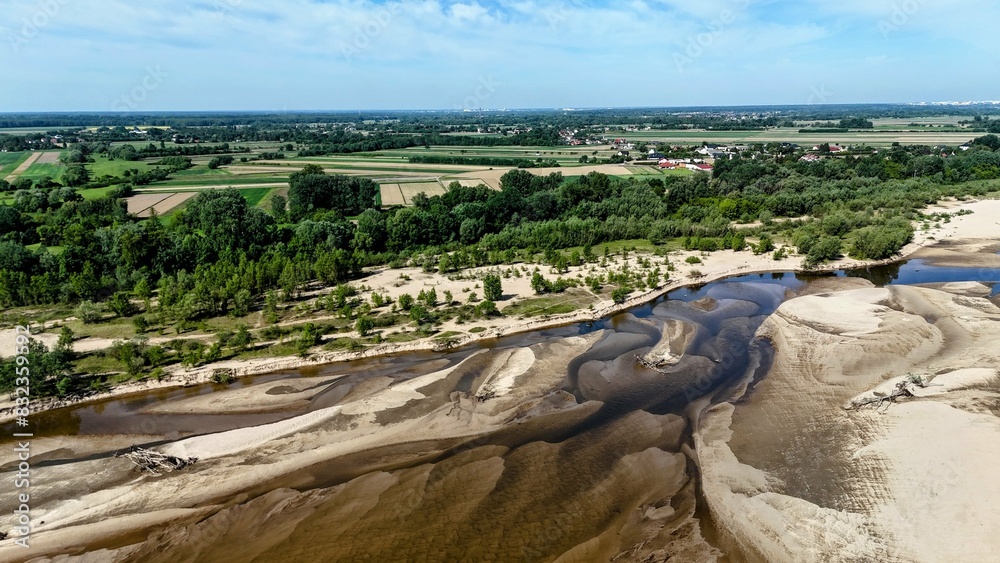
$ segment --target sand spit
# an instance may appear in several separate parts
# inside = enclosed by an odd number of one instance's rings
[[[881,289],[860,289],[802,297],[785,302],[758,332],[772,341],[776,351],[771,371],[738,404],[724,403],[708,409],[698,422],[695,437],[705,497],[727,544],[753,561],[987,561],[1000,551],[1000,480],[995,479],[995,468],[1000,461],[1000,351],[994,346],[1000,336],[1000,310],[986,299],[968,296],[972,288],[962,284],[955,295],[938,289],[898,286]],[[915,397],[882,410],[845,410],[852,399],[889,391],[906,374],[922,375],[930,384]]]
[[[598,333],[533,346],[525,352],[510,354],[484,351],[453,367],[386,386],[376,386],[344,398],[340,404],[271,424],[185,439],[163,446],[160,450],[173,455],[201,458],[192,470],[161,477],[142,477],[132,471],[125,460],[80,460],[48,468],[32,481],[33,514],[37,525],[32,536],[32,556],[62,552],[68,544],[79,547],[100,545],[104,540],[139,531],[179,518],[183,511],[196,511],[235,499],[238,492],[260,483],[356,452],[428,441],[475,437],[535,417],[558,414],[571,424],[594,410],[599,404],[577,405],[570,396],[558,391],[552,394],[565,374],[551,368],[550,361],[563,365],[587,349],[602,336]],[[471,377],[471,390],[493,381],[493,397],[481,401],[457,389]],[[9,540],[0,544],[0,560],[14,560],[25,555]],[[190,411],[206,407],[198,397],[182,404]],[[511,379],[517,388],[502,383]],[[115,527],[105,524],[117,520]],[[74,439],[66,439],[69,448]]]

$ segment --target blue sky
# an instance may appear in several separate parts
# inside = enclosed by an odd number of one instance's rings
[[[993,0],[621,0],[617,1],[543,0],[281,0],[0,0],[0,63],[5,79],[0,92],[0,111],[73,111],[422,109],[715,105],[1000,100],[996,70],[1000,65],[1000,3]]]

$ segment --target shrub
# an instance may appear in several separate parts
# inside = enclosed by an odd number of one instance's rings
[[[101,321],[103,311],[101,306],[90,301],[82,301],[76,310],[76,315],[86,324],[91,324],[99,322]]]
[[[619,287],[612,291],[612,299],[616,304],[620,304],[625,302],[630,292],[630,289],[626,287]]]
[[[692,264],[700,264],[703,262],[702,261],[699,257],[695,256],[690,256],[685,259],[685,263]]]
[[[806,257],[806,265],[811,266],[826,261],[835,259],[839,257],[842,244],[841,238],[833,237],[823,237],[811,247]]]
[[[375,327],[375,323],[373,319],[367,316],[362,316],[356,321],[355,328],[360,335],[360,336],[365,337],[369,336],[372,331]]]
[[[486,275],[483,281],[484,299],[491,301],[496,301],[502,298],[503,291],[502,286],[502,281],[500,277],[495,275]]]

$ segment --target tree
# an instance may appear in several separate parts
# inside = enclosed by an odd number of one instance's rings
[[[540,294],[547,293],[552,291],[552,286],[539,272],[535,272],[532,277],[531,282],[531,287],[536,294]]]
[[[823,237],[810,248],[807,254],[805,264],[811,266],[827,260],[833,260],[839,257],[842,244],[842,240],[836,237]]]
[[[75,187],[87,184],[90,180],[90,175],[86,168],[81,164],[72,164],[66,168],[63,174],[62,179],[66,186]]]
[[[365,337],[369,336],[374,328],[375,328],[375,324],[373,319],[367,316],[360,316],[355,324],[355,328],[361,337]]]
[[[398,299],[398,303],[401,309],[405,311],[409,311],[413,307],[414,301],[413,297],[411,295],[404,293]]]
[[[236,317],[242,317],[248,315],[253,302],[253,297],[250,291],[246,289],[241,289],[234,294],[233,302],[232,315]]]
[[[64,351],[72,352],[72,346],[75,335],[74,331],[67,326],[63,326],[60,331],[60,335],[56,345],[57,349],[66,350]]]
[[[475,309],[477,316],[484,317],[492,317],[501,316],[501,312],[498,310],[494,301],[487,299],[478,304]]]
[[[222,166],[229,165],[233,163],[234,157],[230,155],[221,155],[212,158],[208,164],[208,168],[212,169],[216,169]]]
[[[8,359],[0,363],[0,390],[9,391],[19,386],[18,378],[27,377],[31,394],[41,396],[51,394],[55,389],[55,381],[65,374],[69,366],[61,353],[48,351],[44,344],[29,337],[24,344],[19,344],[18,355],[26,358],[27,362],[23,363],[13,359]],[[25,365],[30,367],[29,371],[22,369]]]
[[[303,328],[299,337],[296,341],[296,349],[300,356],[305,356],[310,348],[314,346],[319,342],[320,336],[313,323],[306,323]]]
[[[144,337],[140,338],[138,337],[125,341],[115,341],[109,349],[107,354],[117,359],[123,364],[128,374],[134,376],[141,372],[146,362],[144,355],[146,348],[146,341]]]
[[[271,212],[273,217],[278,221],[285,221],[287,210],[287,201],[285,197],[280,195],[274,195],[271,200]]]
[[[137,308],[130,300],[128,292],[116,292],[108,303],[110,309],[120,317],[124,318],[130,316],[136,312]]]
[[[500,277],[496,275],[486,275],[483,280],[484,299],[491,301],[497,301],[501,299],[503,294],[502,281]]]
[[[358,216],[356,229],[354,234],[353,247],[357,249],[361,249],[370,252],[380,252],[384,250],[388,237],[385,215],[374,209],[367,209]]]
[[[409,310],[409,315],[411,320],[418,324],[422,324],[427,317],[428,313],[426,308],[420,305],[413,305]]]
[[[229,343],[233,348],[240,352],[246,350],[254,340],[246,325],[238,325],[237,330],[230,340]]]
[[[612,299],[616,304],[620,304],[625,302],[630,292],[630,289],[626,287],[619,287],[612,291]]]
[[[300,171],[292,173],[289,178],[288,204],[293,219],[300,218],[317,210],[335,209],[345,216],[357,215],[365,210],[374,206],[379,189],[377,184],[370,179],[340,175],[327,175],[319,165],[308,165]]]

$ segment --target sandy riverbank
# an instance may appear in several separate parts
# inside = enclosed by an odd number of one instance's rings
[[[704,264],[690,265],[683,261],[688,256],[702,256],[696,252],[677,252],[669,258],[676,269],[667,283],[658,288],[634,294],[621,305],[607,299],[595,302],[591,308],[578,310],[572,313],[531,319],[504,317],[477,324],[484,327],[483,332],[463,334],[452,339],[451,346],[462,346],[481,340],[495,338],[557,326],[598,320],[646,303],[675,289],[696,283],[705,283],[732,276],[766,272],[802,270],[803,257],[791,257],[777,262],[769,255],[754,255],[749,252],[722,251],[703,258]],[[89,401],[163,388],[194,385],[209,382],[215,369],[228,369],[237,377],[317,365],[417,351],[434,350],[442,345],[431,338],[409,342],[373,346],[357,352],[332,352],[319,350],[305,358],[294,356],[218,362],[193,369],[172,367],[161,381],[148,380],[120,385],[111,390],[82,399]],[[889,263],[912,256],[933,258],[954,242],[980,238],[983,245],[996,244],[997,223],[1000,219],[1000,200],[961,201],[943,202],[927,209],[927,213],[969,210],[972,214],[955,217],[938,229],[917,232],[912,243],[906,246],[898,257],[882,261],[862,261],[846,258],[822,265],[811,271],[828,271]],[[413,295],[424,289],[434,288],[440,298],[447,290],[462,300],[468,291],[482,292],[477,279],[452,280],[438,274],[425,273],[415,267],[399,270],[384,270],[359,281],[377,291],[396,297],[407,292]],[[497,304],[502,310],[517,300],[533,297],[529,276],[504,279],[505,300]],[[36,411],[60,407],[80,401],[35,400]],[[0,331],[0,350],[13,350],[15,334],[13,330]],[[13,420],[11,400],[5,398],[0,404],[0,423]],[[88,338],[87,349],[92,351],[112,342]],[[571,268],[565,277],[583,275],[587,266]],[[453,323],[447,323],[441,331],[464,330]],[[620,268],[625,261],[613,261],[608,268]],[[691,277],[692,270],[700,271],[701,277]],[[627,260],[634,268],[638,257]],[[43,334],[54,343],[55,335]],[[543,272],[551,279],[556,276]],[[658,257],[647,257],[655,262]]]
[[[737,394],[739,400],[713,406],[700,418],[695,436],[705,498],[728,547],[741,551],[752,561],[984,561],[994,559],[1000,548],[1000,481],[994,478],[1000,440],[1000,353],[994,344],[1000,336],[1000,309],[987,299],[967,295],[978,292],[968,284],[940,284],[939,289],[902,286],[857,289],[797,298],[783,304],[758,331],[774,343],[776,357],[768,375],[751,389]],[[930,384],[915,397],[882,409],[845,409],[854,399],[887,395],[908,374],[920,375]]]

